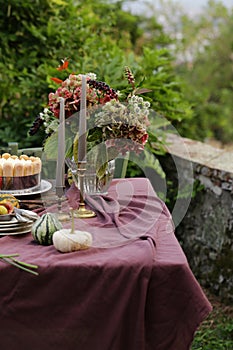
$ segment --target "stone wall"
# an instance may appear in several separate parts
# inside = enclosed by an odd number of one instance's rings
[[[168,139],[168,153],[166,157],[160,159],[165,172],[175,187],[183,177],[186,177],[186,182],[195,185],[193,188],[196,192],[194,197],[190,199],[187,209],[180,221],[176,226],[176,235],[182,246],[193,272],[203,287],[209,288],[212,292],[221,297],[222,301],[229,303],[233,303],[233,152],[215,148],[203,143],[187,139],[181,138],[175,135],[170,135]],[[177,200],[183,202],[185,198],[181,198]],[[190,173],[190,165],[192,169]]]

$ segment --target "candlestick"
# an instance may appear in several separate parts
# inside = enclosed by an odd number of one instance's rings
[[[79,188],[80,192],[79,208],[73,211],[72,215],[76,218],[83,218],[81,219],[90,218],[96,216],[95,212],[91,210],[86,209],[84,199],[84,178],[86,169],[85,168],[85,162],[82,162],[78,163],[78,168],[75,161],[70,159],[71,158],[66,158],[65,161],[70,170],[72,174],[72,177],[74,181],[76,187]]]
[[[84,75],[82,75],[82,79],[81,98],[80,108],[79,123],[79,133],[78,152],[78,162],[81,162],[86,160],[86,76]]]
[[[82,219],[95,217],[96,215],[97,214],[93,211],[88,209],[86,209],[84,199],[85,201],[84,186],[84,180],[86,168],[85,169],[86,163],[87,162],[79,162],[78,165],[78,170],[79,186],[80,194],[79,209],[74,212],[74,216],[77,218],[82,218]]]

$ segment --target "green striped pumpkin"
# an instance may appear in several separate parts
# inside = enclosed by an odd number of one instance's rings
[[[55,215],[56,214],[48,213],[44,213],[41,217],[36,220],[33,225],[31,231],[33,237],[35,241],[42,245],[50,245],[53,243],[52,240],[53,233],[63,228],[61,223]]]

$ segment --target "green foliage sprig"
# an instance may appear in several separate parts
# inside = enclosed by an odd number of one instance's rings
[[[18,268],[35,275],[39,275],[37,274],[39,273],[34,270],[38,268],[38,267],[39,266],[27,263],[21,261],[14,258],[20,255],[16,253],[17,254],[10,254],[8,255],[4,254],[0,254],[0,259],[7,263],[8,263]]]

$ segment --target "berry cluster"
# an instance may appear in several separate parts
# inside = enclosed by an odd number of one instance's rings
[[[90,79],[89,81],[88,79],[88,85],[93,88],[102,92],[110,98],[108,99],[118,99],[118,96],[117,91],[111,88],[104,82],[94,80]]]
[[[31,136],[35,135],[43,123],[44,122],[40,115],[38,115],[34,121],[29,131],[29,135]]]

